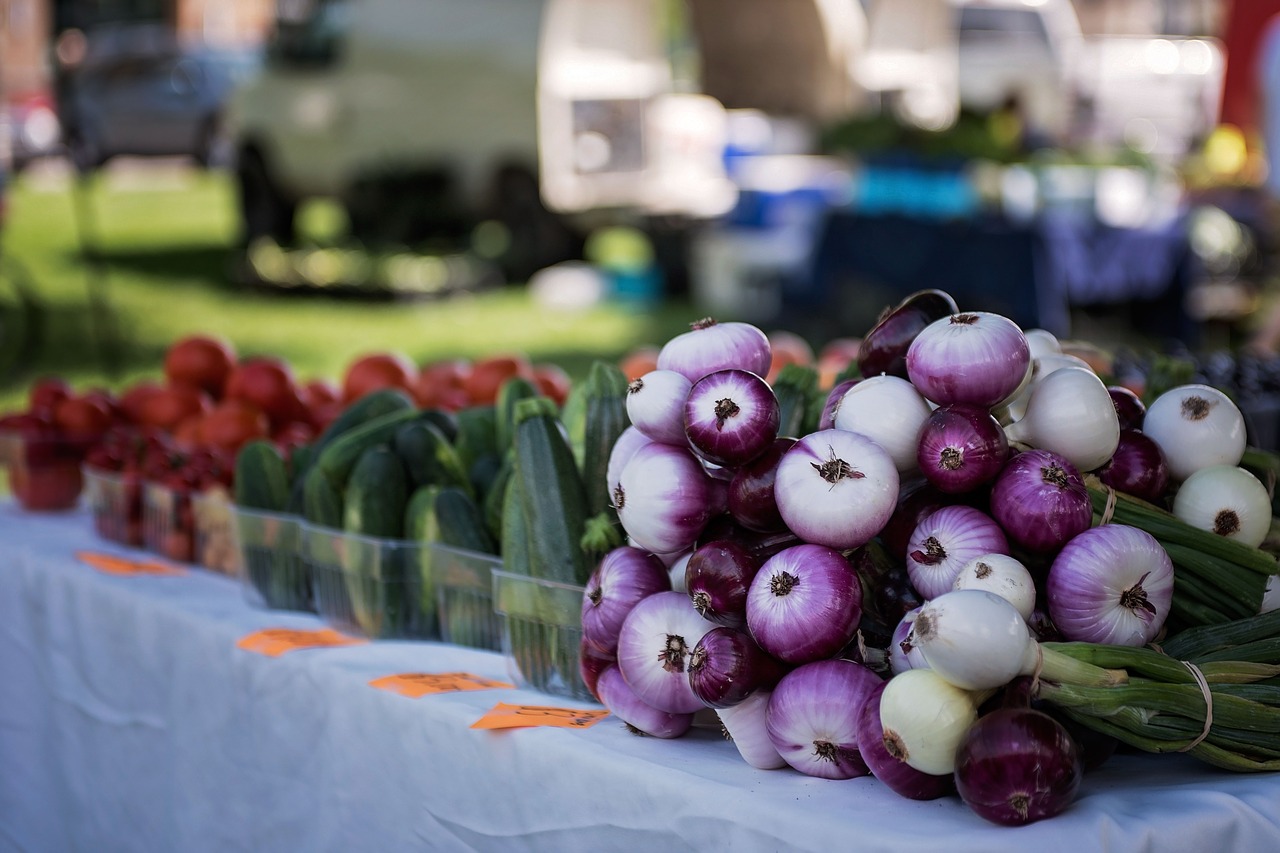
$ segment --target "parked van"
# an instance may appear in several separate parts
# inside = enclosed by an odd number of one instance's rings
[[[860,102],[850,71],[866,28],[857,0],[518,0],[281,0],[279,25],[262,74],[234,95],[227,114],[238,150],[237,164],[245,238],[292,239],[294,209],[307,197],[328,196],[344,203],[356,237],[412,243],[426,235],[462,236],[480,219],[496,219],[506,226],[512,244],[510,274],[522,275],[570,253],[585,224],[613,216],[703,219],[728,211],[737,194],[723,167],[727,110],[745,108],[817,123],[846,114]]]

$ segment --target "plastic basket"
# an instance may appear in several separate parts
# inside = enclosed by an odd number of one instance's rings
[[[194,523],[191,506],[191,490],[174,488],[155,483],[145,483],[143,495],[143,529],[144,545],[148,550],[174,561],[189,563],[194,561],[195,548],[194,537]]]
[[[93,520],[95,533],[106,540],[136,547],[144,545],[143,528],[143,489],[140,477],[137,473],[128,474],[97,469],[86,466],[83,470],[84,492]]]
[[[191,504],[195,536],[194,560],[206,569],[231,576],[239,576],[240,557],[233,533],[233,504],[227,490],[219,486],[191,496]]]
[[[297,516],[249,509],[236,506],[232,510],[234,546],[238,554],[238,565],[247,600],[256,606],[276,609],[315,612],[312,580],[309,568],[302,555],[302,520]]]
[[[0,461],[7,469],[8,487],[20,506],[29,511],[58,511],[72,508],[77,504],[83,487],[82,461],[91,442],[52,437],[30,437],[12,430],[0,431]]]
[[[501,646],[500,620],[494,609],[492,572],[501,568],[500,557],[434,544],[429,546],[424,558],[431,561],[430,574],[436,584],[440,637],[444,642],[475,648],[498,650]]]
[[[303,554],[312,574],[317,613],[332,625],[376,639],[437,639],[436,600],[430,559],[423,559],[429,549],[424,543],[362,536],[311,525],[303,525]]]
[[[520,684],[551,695],[594,701],[581,676],[579,657],[582,638],[581,607],[585,588],[494,570],[494,608],[501,618],[501,650],[506,657],[510,676]]]

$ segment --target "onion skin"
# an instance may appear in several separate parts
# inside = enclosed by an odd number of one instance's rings
[[[584,590],[581,618],[584,638],[598,653],[611,656],[616,652],[618,634],[625,617],[637,603],[652,594],[671,590],[671,584],[667,570],[660,558],[649,552],[629,546],[620,546],[608,552],[593,571]]]
[[[693,383],[710,373],[723,369],[736,368],[747,370],[762,377],[768,375],[772,361],[772,348],[767,336],[761,329],[748,323],[738,322],[719,323],[710,317],[691,323],[691,330],[674,337],[661,347],[656,362],[656,368],[680,372]]]
[[[994,823],[1011,826],[1023,825],[1060,814],[1075,800],[1083,775],[1083,764],[1079,748],[1060,724],[1045,713],[1027,708],[1001,708],[984,715],[969,730],[958,751],[955,773],[956,786],[962,800],[979,815]]]
[[[774,493],[774,487],[778,465],[783,455],[796,443],[796,439],[788,437],[778,437],[756,458],[738,468],[729,484],[727,499],[728,511],[739,524],[752,530],[763,532],[777,532],[785,530],[786,526],[778,509]]]
[[[748,593],[746,615],[751,635],[766,653],[790,664],[797,665],[832,656],[841,650],[855,635],[861,616],[861,583],[853,567],[839,551],[819,545],[803,544],[782,551],[764,564],[752,582]]]
[[[828,394],[816,428],[822,430],[834,428],[835,419],[846,392],[862,380],[854,378],[844,380],[834,385]]]
[[[1123,386],[1106,386],[1117,414],[1118,423],[1121,430],[1141,430],[1146,411],[1145,405],[1137,394],[1130,389]]]
[[[850,661],[834,659],[811,662],[799,667],[784,676],[772,693],[766,716],[769,736],[780,755],[794,768],[807,775],[830,779],[848,779],[866,775],[870,772],[858,749],[857,720],[866,699],[882,680],[864,666]]]
[[[714,540],[697,546],[686,565],[685,589],[698,613],[705,619],[717,625],[738,628],[746,627],[746,604],[748,591],[763,562],[740,544],[731,540]]]
[[[638,448],[622,470],[618,485],[611,496],[624,530],[638,546],[660,554],[682,552],[692,547],[700,531],[714,513],[715,499],[712,482],[692,452],[686,449],[651,441]]]
[[[1044,450],[1030,450],[1017,455],[1010,460],[997,478],[991,492],[991,513],[1013,543],[1033,552],[1044,553],[1055,551],[1076,535],[1088,529],[1092,523],[1092,506],[1084,480],[1074,465],[1060,455]]]
[[[935,409],[925,422],[920,432],[917,455],[919,469],[933,487],[946,494],[956,494],[968,492],[995,479],[1009,455],[1009,445],[1003,429],[986,408],[965,404],[952,404]]]
[[[617,656],[619,668],[628,685],[644,703],[664,712],[675,714],[691,714],[704,706],[689,685],[687,670],[690,653],[704,634],[714,626],[699,617],[686,595],[672,591],[653,594],[635,605],[625,619],[619,636]]]
[[[937,404],[968,403],[989,408],[999,404],[1015,392],[1026,376],[1030,362],[1030,351],[1023,332],[1008,318],[987,312],[963,312],[935,321],[918,334],[907,352],[907,370],[909,379],[925,397]]]
[[[962,505],[939,508],[921,522],[909,541],[906,567],[913,586],[924,599],[932,599],[951,590],[959,573],[971,559],[988,554],[1009,554],[1009,546],[1006,536],[997,522],[979,510]]]
[[[745,370],[727,369],[710,373],[694,383],[688,394],[684,408],[684,428],[689,443],[700,457],[717,465],[734,467],[747,463],[763,452],[777,438],[780,421],[780,408],[774,391],[761,376]]]
[[[706,633],[694,648],[688,667],[691,689],[709,707],[719,709],[733,706],[742,702],[758,689],[772,689],[788,670],[785,666],[765,653],[746,631],[720,626]]]
[[[882,682],[868,695],[858,716],[858,742],[860,754],[874,776],[894,792],[906,798],[925,801],[947,796],[954,791],[953,774],[936,775],[922,773],[890,753],[885,745],[883,728],[880,721],[880,699],[888,682]]]
[[[932,322],[957,312],[958,308],[952,297],[941,290],[924,290],[909,295],[882,316],[863,338],[859,348],[857,361],[860,372],[864,377],[886,374],[907,378],[906,357],[909,347],[919,333]]]
[[[665,739],[677,738],[687,733],[692,726],[694,713],[674,713],[661,711],[650,706],[637,696],[627,683],[616,665],[604,667],[597,680],[597,688],[600,701],[611,713],[623,720],[626,725],[637,733]]]
[[[1133,429],[1122,429],[1116,450],[1109,461],[1096,472],[1101,482],[1117,490],[1156,504],[1162,502],[1168,490],[1170,482],[1168,467],[1160,447],[1146,435]]]

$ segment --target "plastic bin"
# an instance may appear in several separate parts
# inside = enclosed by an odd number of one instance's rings
[[[231,576],[239,576],[240,560],[233,533],[233,501],[225,488],[216,486],[203,492],[192,495],[191,504],[195,535],[195,561],[204,568]]]
[[[94,528],[98,536],[110,541],[136,547],[144,545],[143,528],[143,489],[139,474],[108,471],[85,466],[83,470],[84,493],[93,518]]]
[[[431,574],[436,584],[440,637],[444,642],[475,648],[497,650],[501,647],[500,619],[494,610],[492,573],[501,568],[501,559],[495,556],[434,544],[429,546],[426,556],[431,562]]]
[[[194,561],[195,547],[195,534],[190,490],[170,487],[155,483],[145,483],[143,495],[143,536],[146,549],[173,561],[189,563]]]
[[[20,506],[29,511],[58,511],[74,507],[78,502],[83,486],[82,462],[91,442],[55,437],[30,437],[12,430],[0,431],[0,461],[7,469],[8,487]]]
[[[303,531],[303,554],[312,574],[317,612],[330,624],[375,639],[437,639],[436,598],[428,550],[424,543],[368,537],[305,524]]]
[[[586,588],[493,570],[495,611],[501,616],[501,651],[506,656],[509,674],[518,683],[548,694],[588,701],[596,701],[581,678],[579,659],[582,636],[581,607]]]
[[[302,553],[302,519],[293,515],[255,510],[234,506],[232,511],[234,547],[239,556],[238,564],[247,599],[256,606],[274,609],[315,612],[315,605],[311,573]]]

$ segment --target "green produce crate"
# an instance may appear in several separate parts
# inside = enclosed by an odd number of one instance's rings
[[[310,568],[302,556],[302,521],[298,516],[243,508],[235,506],[232,527],[235,549],[239,555],[238,567],[248,601],[257,606],[275,609],[314,612],[315,606]]]
[[[444,642],[475,648],[495,650],[501,649],[501,628],[498,615],[494,609],[494,588],[493,573],[501,567],[501,559],[495,556],[455,548],[439,544],[430,544],[424,557],[431,561],[431,575],[435,580],[440,636]]]
[[[507,659],[509,673],[518,683],[551,695],[589,701],[595,701],[582,679],[579,663],[580,647],[582,638],[581,607],[585,588],[494,570],[494,608],[501,618],[501,650]]]
[[[435,590],[426,543],[370,537],[305,524],[303,552],[313,576],[317,613],[331,625],[375,639],[438,639]]]

